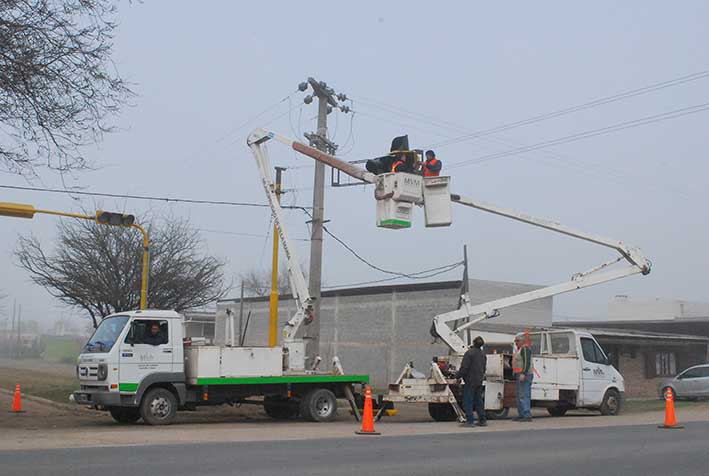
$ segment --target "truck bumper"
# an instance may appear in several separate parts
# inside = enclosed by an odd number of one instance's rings
[[[125,406],[126,399],[122,399],[120,393],[101,391],[91,391],[83,390],[81,391],[77,391],[71,394],[70,401],[80,405],[88,405],[96,407]]]

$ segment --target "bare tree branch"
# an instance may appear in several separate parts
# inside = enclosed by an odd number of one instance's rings
[[[80,220],[76,221],[62,221],[58,226],[58,245],[53,255],[47,254],[37,238],[20,236],[14,255],[19,266],[29,272],[31,279],[65,304],[86,310],[96,326],[98,318],[117,312],[139,308],[142,267],[142,237],[131,229],[97,225],[93,222]],[[148,303],[151,308],[183,310],[205,306],[224,296],[230,286],[225,283],[223,273],[224,263],[216,258],[202,255],[199,251],[203,245],[199,234],[184,220],[171,220],[161,227],[151,224],[147,226],[151,241]]]
[[[115,11],[115,0],[0,0],[0,169],[19,174],[34,174],[36,168],[43,166],[63,172],[88,167],[80,151],[82,146],[99,141],[104,133],[112,130],[107,121],[108,117],[117,115],[133,94],[111,61]]]
[[[266,296],[270,295],[271,289],[271,281],[272,279],[271,270],[264,270],[250,269],[240,275],[239,279],[243,282],[245,295],[248,296]],[[283,295],[291,293],[290,283],[287,268],[283,266],[279,269],[278,278],[278,282],[277,286],[279,295]]]

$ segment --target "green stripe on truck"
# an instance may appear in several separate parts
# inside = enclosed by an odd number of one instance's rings
[[[119,383],[119,391],[122,392],[128,392],[135,393],[140,385],[137,383]]]
[[[382,220],[380,224],[381,225],[398,225],[404,227],[411,227],[411,222],[409,221],[393,219],[388,219],[390,220]]]
[[[286,376],[264,377],[219,378],[197,378],[197,385],[234,385],[257,384],[272,384],[295,383],[337,383],[341,382],[364,383],[369,383],[369,375],[308,375],[306,376]]]

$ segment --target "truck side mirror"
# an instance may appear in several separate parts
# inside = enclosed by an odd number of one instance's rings
[[[609,352],[605,360],[605,364],[608,365],[612,365],[612,362],[614,358],[614,354]]]

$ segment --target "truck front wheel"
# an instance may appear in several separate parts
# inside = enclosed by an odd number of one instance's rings
[[[141,417],[139,408],[127,407],[109,407],[109,412],[113,419],[117,422],[123,424],[133,424],[137,422]]]
[[[332,421],[336,417],[337,407],[337,401],[335,395],[330,390],[321,388],[309,391],[302,399],[300,405],[300,413],[305,420],[320,422]]]
[[[604,395],[603,400],[599,409],[602,415],[611,415],[615,416],[620,412],[621,406],[621,400],[619,392],[613,389],[609,389]]]
[[[156,388],[147,392],[143,398],[140,407],[140,414],[147,425],[167,425],[173,422],[177,409],[177,400],[174,395],[170,391],[163,388]]]

